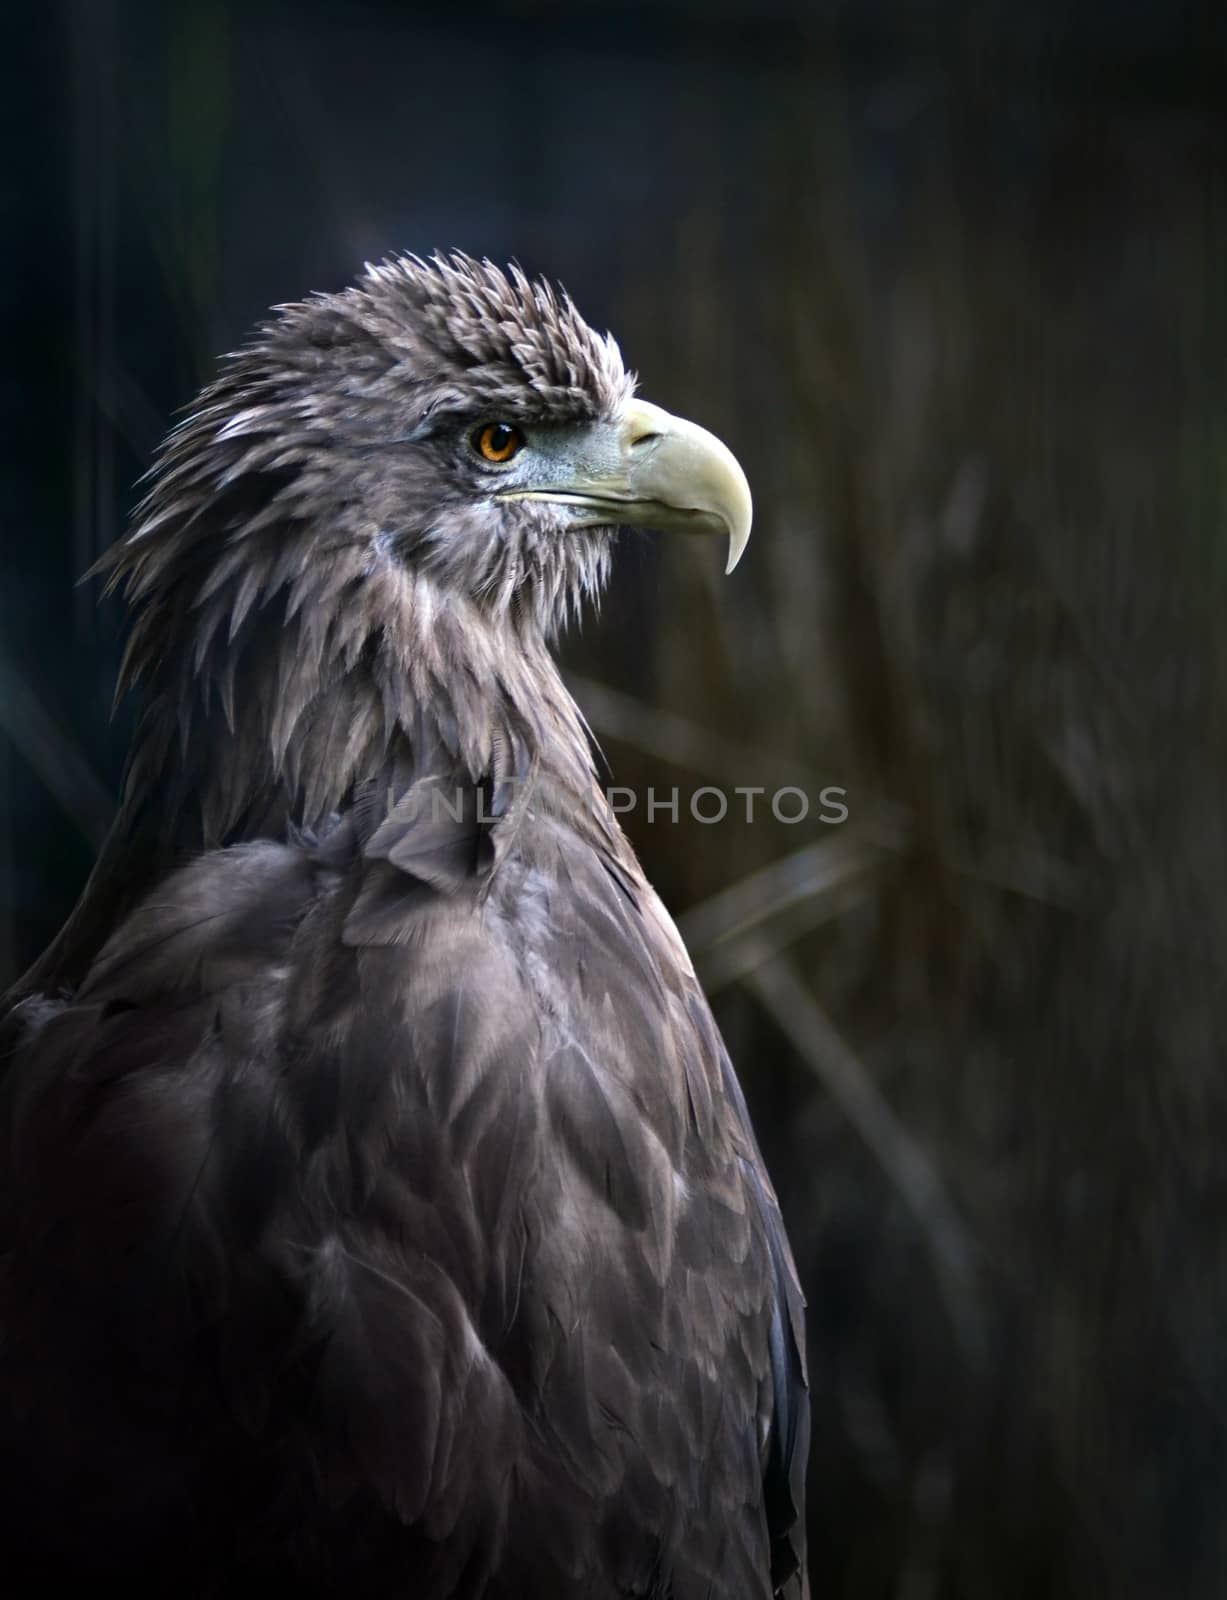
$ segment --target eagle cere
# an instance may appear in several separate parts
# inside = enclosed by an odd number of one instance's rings
[[[731,570],[749,535],[752,503],[740,466],[711,434],[635,397],[618,349],[551,286],[456,255],[387,260],[347,290],[278,309],[165,441],[131,532],[99,564],[134,613],[120,684],[140,710],[119,814],[74,914],[4,1007],[0,1117],[0,1526],[8,1575],[38,1572],[41,1587],[115,1579],[131,1594],[209,1596],[239,1592],[439,1597],[636,1596],[686,1600],[806,1595],[802,1491],[808,1432],[802,1301],[781,1220],[730,1062],[676,930],[599,793],[585,727],[551,656],[550,641],[603,585],[619,526],[726,536]]]

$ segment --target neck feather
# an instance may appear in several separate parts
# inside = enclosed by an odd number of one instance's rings
[[[237,564],[194,594],[180,582],[146,593],[129,542],[126,577],[141,601],[121,677],[121,689],[139,684],[144,699],[121,809],[81,899],[59,936],[8,997],[74,987],[115,923],[164,873],[200,851],[256,837],[280,837],[320,829],[365,791],[367,809],[389,807],[416,780],[431,775],[459,784],[546,783],[552,791],[591,800],[597,783],[585,726],[537,626],[511,614],[494,621],[471,602],[392,562],[356,562],[349,551],[325,551],[282,583],[273,569],[261,580]]]
[[[391,789],[428,774],[476,784],[545,771],[553,783],[584,792],[595,779],[582,721],[535,622],[510,613],[496,620],[465,597],[383,555],[345,548],[321,552],[280,585],[276,573],[222,566],[189,607],[172,603],[159,614],[179,625],[180,638],[158,641],[145,622],[160,609],[148,605],[138,621],[127,669],[141,675],[157,651],[127,784],[125,809],[156,807],[166,828],[184,844],[207,848],[289,825],[312,831],[350,804],[356,787],[380,780]]]

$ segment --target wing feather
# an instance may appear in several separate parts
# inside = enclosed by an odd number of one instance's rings
[[[118,1554],[139,1520],[134,1499],[159,1507],[160,1551],[171,1571],[195,1538],[200,1571],[232,1559],[269,1572],[413,1572],[420,1595],[478,1594],[496,1569],[502,1593],[584,1592],[738,1600],[803,1592],[802,1491],[808,1420],[799,1290],[776,1206],[721,1039],[671,924],[623,847],[546,815],[519,816],[514,848],[491,853],[474,791],[456,817],[408,803],[412,772],[400,803],[363,803],[322,836],[215,850],[168,877],[117,927],[72,1001],[27,1001],[0,1100],[5,1264],[0,1271],[0,1408],[30,1480],[9,1506],[57,1503],[86,1458],[134,1501],[83,1509],[77,1538]],[[223,1559],[200,1531],[220,1519],[233,1531]],[[116,1396],[139,1392],[157,1437]]]

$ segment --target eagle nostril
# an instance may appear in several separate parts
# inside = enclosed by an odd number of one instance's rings
[[[654,441],[662,437],[658,431],[646,431],[632,438],[629,445],[632,449]]]

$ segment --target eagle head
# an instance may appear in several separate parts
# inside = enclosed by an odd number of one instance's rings
[[[486,709],[494,695],[531,700],[528,669],[517,692],[515,663],[532,659],[539,688],[545,644],[603,583],[616,530],[626,525],[724,535],[734,565],[750,535],[751,499],[745,476],[727,447],[705,430],[638,399],[613,337],[594,332],[563,291],[459,254],[388,259],[347,289],[281,307],[222,368],[162,447],[131,531],[99,564],[123,587],[135,614],[120,689],[143,682],[148,703],[137,771],[148,774],[165,763],[172,735],[198,758],[185,763],[181,788],[227,792],[210,810],[233,819],[254,782],[288,780],[312,802],[331,803],[379,749],[430,705],[475,770],[498,737]],[[217,777],[219,762],[232,769],[236,722],[247,752],[234,779]]]
[[[234,503],[228,534],[256,537],[265,526],[311,527],[321,554],[343,541],[368,553],[374,570],[386,559],[428,574],[499,616],[516,606],[551,633],[605,578],[613,535],[621,525],[720,533],[729,539],[730,571],[750,536],[751,500],[744,474],[728,449],[707,431],[638,399],[613,337],[594,332],[567,296],[545,282],[458,254],[426,260],[402,256],[371,267],[354,287],[282,307],[245,348],[226,359],[222,374],[168,441],[133,537],[135,548],[167,524],[181,534],[198,500]]]

